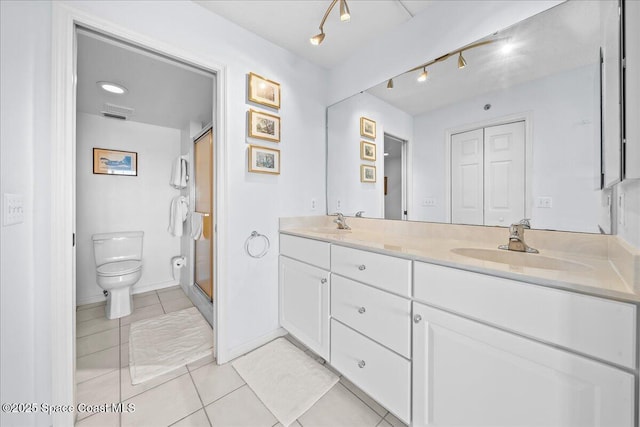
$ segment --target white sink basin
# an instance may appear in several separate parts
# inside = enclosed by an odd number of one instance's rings
[[[453,253],[467,257],[492,262],[504,264],[516,267],[523,267],[550,270],[578,272],[592,270],[589,266],[579,263],[556,258],[548,257],[542,255],[495,249],[463,248],[456,248],[451,250]]]

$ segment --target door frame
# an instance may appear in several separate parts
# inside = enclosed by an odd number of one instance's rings
[[[408,215],[404,212],[409,212],[408,203],[408,183],[409,185],[408,172],[409,163],[408,160],[409,141],[407,140],[384,131],[383,136],[383,155],[386,142],[385,139],[388,137],[401,145],[401,200],[402,216],[401,220],[405,221],[408,220]],[[383,195],[382,202],[382,208],[383,218],[385,218],[386,205]],[[383,180],[385,176],[384,160],[385,162],[384,155],[382,161]]]
[[[533,176],[532,172],[533,162],[533,111],[527,111],[525,112],[512,114],[478,122],[452,127],[445,130],[445,138],[444,142],[445,146],[445,206],[446,222],[451,223],[452,210],[451,207],[451,139],[452,135],[482,128],[495,126],[524,121],[525,129],[525,218],[531,218],[533,203],[532,193],[533,183]]]
[[[51,338],[52,342],[51,367],[52,377],[51,404],[75,404],[75,305],[76,301],[75,264],[75,246],[71,244],[75,232],[76,106],[76,26],[82,26],[168,56],[214,73],[216,77],[212,95],[215,109],[214,124],[215,146],[216,190],[216,242],[218,250],[215,256],[217,291],[214,297],[214,350],[218,363],[224,363],[228,358],[224,323],[226,294],[224,284],[227,273],[225,259],[220,253],[226,253],[227,227],[226,201],[228,196],[226,175],[227,163],[226,113],[227,71],[225,65],[213,62],[205,56],[149,37],[58,2],[52,2],[52,42],[51,157],[51,253],[50,257],[51,279]],[[55,412],[51,415],[53,426],[73,425],[75,413]]]

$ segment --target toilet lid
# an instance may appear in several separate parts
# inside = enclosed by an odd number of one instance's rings
[[[142,265],[142,262],[138,260],[125,260],[127,261],[122,261],[107,263],[97,267],[97,271],[98,275],[105,276],[116,276],[123,275],[135,272],[141,269]]]

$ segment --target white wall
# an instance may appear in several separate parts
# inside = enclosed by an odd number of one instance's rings
[[[49,171],[51,50],[50,46],[51,16],[51,4],[44,2],[20,2],[0,1],[0,151],[0,188],[2,193],[13,193],[24,195],[25,220],[20,224],[0,227],[0,394],[2,402],[51,402],[51,390],[50,289],[49,274],[50,222]],[[0,426],[50,425],[49,417],[42,414],[13,414],[2,411],[0,415]]]
[[[278,217],[286,216],[324,214],[325,198],[325,138],[324,134],[327,82],[326,71],[190,2],[180,1],[145,2],[133,1],[69,1],[68,5],[137,33],[198,55],[226,66],[226,130],[228,172],[226,177],[228,192],[227,200],[220,200],[220,208],[225,210],[229,220],[225,229],[228,252],[221,255],[226,271],[227,300],[221,302],[225,308],[226,330],[220,332],[229,340],[221,344],[227,352],[239,351],[247,345],[279,328],[277,291]],[[282,120],[282,139],[279,144],[259,143],[281,150],[282,173],[276,176],[247,173],[246,113],[250,106],[247,102],[246,77],[250,71],[281,83],[282,106],[278,113]],[[272,250],[262,259],[253,259],[244,253],[244,241],[254,229],[271,238]],[[318,208],[311,210],[311,198],[316,199]]]
[[[76,289],[78,305],[104,300],[103,291],[96,283],[95,263],[92,238],[92,234],[125,231],[144,231],[142,277],[133,289],[134,294],[177,284],[172,277],[171,258],[181,254],[180,239],[168,233],[170,203],[172,198],[179,195],[180,191],[170,186],[169,182],[173,160],[180,154],[180,130],[129,121],[124,121],[83,113],[77,113],[76,181],[76,227],[77,241],[76,264]],[[103,148],[138,152],[138,176],[116,176],[93,174],[93,148]]]
[[[637,248],[640,248],[640,179],[626,180],[615,186],[614,195],[614,203],[618,203],[617,212],[617,234],[626,241]],[[620,196],[622,196],[622,206],[620,206]]]
[[[593,65],[562,73],[492,93],[415,117],[414,122],[416,139],[413,152],[413,189],[414,207],[412,220],[441,222],[446,220],[445,186],[446,180],[445,132],[450,129],[471,124],[477,124],[518,113],[531,113],[533,127],[533,178],[532,193],[527,197],[532,201],[541,196],[554,198],[552,209],[532,208],[531,218],[534,228],[575,231],[598,232],[600,210],[599,171],[599,123],[598,66]],[[423,207],[420,201],[426,198],[435,198],[436,206]],[[493,105],[487,112],[482,108],[487,103]]]
[[[447,1],[435,1],[421,13],[406,23],[372,40],[366,45],[361,47],[345,61],[330,70],[329,92],[329,105],[376,85],[417,65],[480,39],[558,4],[564,0],[449,0]]]
[[[384,196],[383,188],[384,166],[384,132],[402,139],[407,140],[412,144],[413,134],[413,120],[410,115],[367,93],[360,93],[328,109],[328,122],[332,125],[327,129],[328,153],[328,170],[340,172],[327,174],[328,213],[339,211],[347,215],[353,215],[360,210],[365,210],[364,216],[371,218],[383,218]],[[360,119],[363,116],[376,121],[376,162],[360,160],[360,140],[370,140],[360,136]],[[377,169],[377,179],[375,184],[360,182],[360,164],[375,165]]]

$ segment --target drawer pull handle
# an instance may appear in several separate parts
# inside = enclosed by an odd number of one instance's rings
[[[366,312],[366,308],[365,307],[361,307],[358,309],[358,313],[363,314]]]
[[[325,284],[327,283],[327,279],[325,278],[323,278],[320,280],[321,284]]]
[[[422,317],[418,314],[416,314],[413,319],[416,324],[420,322],[422,319]]]
[[[358,362],[358,367],[360,368],[364,368],[366,364],[364,360],[362,360]]]
[[[358,268],[360,271],[364,271],[366,268],[367,267],[363,264],[364,265],[360,265]]]

